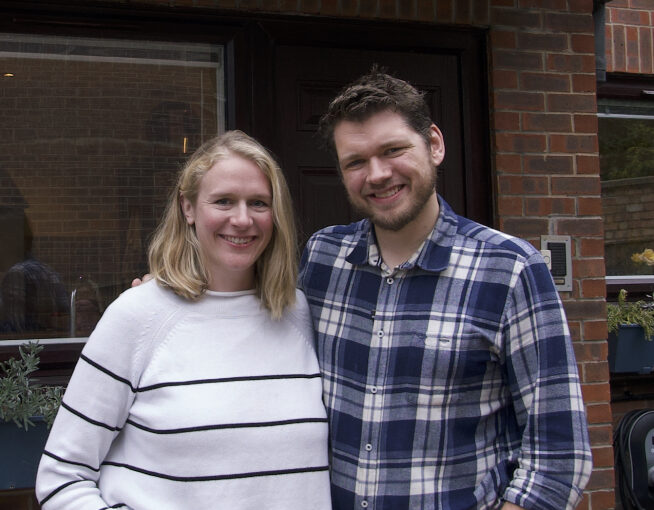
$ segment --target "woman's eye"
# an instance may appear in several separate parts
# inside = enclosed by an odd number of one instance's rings
[[[256,208],[266,208],[269,206],[267,202],[260,200],[255,200],[252,202],[252,206]]]
[[[214,201],[214,204],[221,206],[226,206],[230,204],[232,202],[227,198],[219,198]]]

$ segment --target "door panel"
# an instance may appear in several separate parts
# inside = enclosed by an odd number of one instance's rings
[[[437,186],[438,190],[456,211],[465,215],[466,191],[465,182],[462,121],[462,113],[459,60],[455,54],[419,53],[294,46],[277,46],[275,54],[275,69],[277,136],[279,155],[288,179],[298,215],[302,241],[318,228],[332,224],[347,223],[358,219],[349,206],[334,163],[329,153],[320,147],[316,132],[320,117],[326,110],[329,102],[342,87],[368,71],[374,62],[386,67],[389,73],[406,80],[424,92],[434,120],[443,132],[446,148],[445,160],[439,168]]]

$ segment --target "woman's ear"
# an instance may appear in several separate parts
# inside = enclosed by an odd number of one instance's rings
[[[195,220],[195,213],[193,204],[187,199],[182,195],[180,193],[180,205],[183,214],[187,221],[188,225],[193,225]]]

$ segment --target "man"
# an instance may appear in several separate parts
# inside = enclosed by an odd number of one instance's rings
[[[351,225],[328,227],[312,235],[302,256],[300,283],[311,305],[330,427],[332,492],[334,509],[527,509],[570,510],[578,504],[592,468],[586,421],[573,351],[562,305],[547,268],[537,250],[528,243],[459,217],[435,191],[436,169],[446,155],[442,134],[431,120],[422,95],[409,84],[373,69],[335,98],[321,121],[321,132],[333,149],[350,202],[367,218]]]

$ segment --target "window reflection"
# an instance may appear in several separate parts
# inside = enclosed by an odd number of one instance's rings
[[[0,107],[4,119],[0,128],[0,281],[2,285],[0,308],[0,339],[87,336],[108,304],[130,285],[131,280],[147,271],[146,252],[148,240],[162,213],[171,184],[183,160],[206,139],[224,130],[224,105],[222,48],[212,45],[0,34]]]
[[[651,102],[620,101],[603,99],[599,105],[599,129],[600,161],[602,181],[602,201],[604,218],[606,271],[608,275],[654,275],[654,265],[649,264],[648,250],[654,249],[654,106]]]

